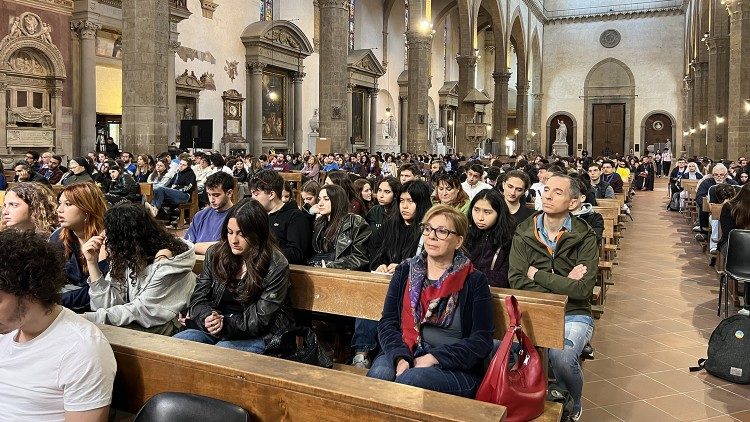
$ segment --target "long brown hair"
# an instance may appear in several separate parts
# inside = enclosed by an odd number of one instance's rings
[[[335,185],[325,185],[320,189],[321,193],[325,189],[331,204],[331,213],[327,216],[322,216],[316,219],[314,227],[316,231],[320,228],[320,232],[323,232],[324,238],[323,249],[327,251],[331,245],[335,243],[337,237],[345,219],[349,212],[349,206],[348,197],[345,191],[341,186]]]
[[[224,221],[221,232],[221,240],[214,246],[215,250],[211,263],[213,275],[216,281],[226,285],[229,291],[236,293],[238,301],[245,303],[255,298],[262,288],[262,282],[269,270],[274,253],[278,248],[275,239],[271,234],[269,226],[268,213],[259,202],[251,198],[244,198],[234,207],[230,210]],[[242,234],[249,244],[251,249],[241,256],[233,254],[228,240],[227,227],[230,218],[235,218]],[[238,281],[236,277],[241,271],[243,264],[246,266],[247,270],[244,276]]]
[[[34,231],[42,234],[50,235],[57,225],[58,221],[56,211],[55,199],[51,190],[42,184],[31,182],[19,182],[6,192],[13,192],[23,201],[29,206],[29,216],[34,226]],[[0,220],[0,231],[6,228],[4,221]]]
[[[80,183],[69,185],[62,190],[60,196],[65,195],[66,201],[75,206],[85,215],[83,235],[85,239],[79,239],[84,242],[103,231],[104,227],[104,215],[107,209],[107,203],[100,189],[92,183]],[[60,241],[63,245],[66,259],[70,257],[73,249],[72,245],[79,240],[71,229],[67,228],[62,228],[60,232]],[[88,273],[86,262],[82,254],[79,254],[76,258],[81,269],[84,274]]]
[[[737,227],[745,229],[750,227],[750,183],[746,183],[735,196],[728,201],[731,207],[731,213],[736,223]]]

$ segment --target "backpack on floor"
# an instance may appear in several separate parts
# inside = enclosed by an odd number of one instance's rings
[[[668,204],[667,206],[667,210],[670,211],[675,211],[675,212],[680,210],[680,192],[675,192],[671,197],[671,199]]]
[[[689,371],[694,372],[704,369],[712,375],[731,382],[741,384],[750,384],[750,317],[742,315],[735,315],[723,320],[712,333],[708,345],[708,359],[699,359],[697,367],[691,367]]]

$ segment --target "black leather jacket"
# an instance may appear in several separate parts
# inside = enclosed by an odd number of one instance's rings
[[[367,250],[367,246],[370,238],[371,230],[364,218],[356,214],[349,213],[345,218],[335,242],[332,259],[325,262],[326,268],[333,268],[368,271],[369,267],[369,260]],[[316,255],[325,253],[322,248],[323,242],[322,225],[316,225],[313,232],[313,245]]]
[[[293,319],[288,294],[290,286],[289,271],[289,265],[282,252],[275,251],[266,276],[262,281],[262,290],[251,302],[242,304],[246,308],[242,314],[225,315],[220,338],[224,340],[263,338],[267,341],[275,334],[281,333],[293,325]],[[208,332],[204,324],[205,319],[213,310],[217,310],[227,285],[218,282],[213,278],[212,267],[213,254],[219,244],[210,247],[207,251],[202,272],[197,279],[196,287],[189,304],[189,314],[194,323],[203,331]]]
[[[109,194],[114,195],[132,200],[140,200],[140,186],[135,181],[131,175],[123,172],[118,178],[110,181],[109,188],[107,192]]]

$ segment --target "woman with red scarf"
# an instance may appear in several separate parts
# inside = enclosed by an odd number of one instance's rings
[[[493,329],[492,300],[486,275],[474,269],[471,261],[460,251],[468,229],[467,217],[453,207],[438,204],[427,212],[421,226],[425,252],[405,261],[396,268],[390,284],[378,330],[382,352],[373,363],[367,376],[460,396],[473,397],[483,377],[483,362],[492,350]]]

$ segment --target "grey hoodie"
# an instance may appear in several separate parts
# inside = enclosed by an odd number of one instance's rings
[[[192,243],[185,241],[189,248],[187,251],[169,259],[163,259],[146,267],[143,276],[137,278],[134,284],[129,281],[124,285],[118,282],[113,282],[109,273],[90,284],[90,302],[93,312],[86,315],[88,319],[96,323],[122,326],[135,322],[146,328],[162,325],[176,318],[179,312],[186,307],[195,288],[196,276],[192,271],[195,261],[195,249]],[[130,281],[130,269],[125,271],[125,279]]]

